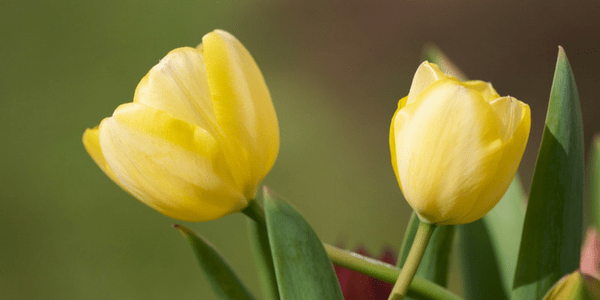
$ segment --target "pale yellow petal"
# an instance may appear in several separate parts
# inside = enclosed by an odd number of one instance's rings
[[[463,85],[480,93],[483,98],[486,102],[489,102],[496,99],[500,97],[500,96],[493,87],[491,83],[478,80],[474,80],[470,81],[462,82]]]
[[[118,179],[128,191],[140,200],[165,215],[185,221],[204,221],[218,218],[226,214],[239,211],[248,204],[244,196],[234,185],[218,141],[204,129],[186,121],[173,118],[170,114],[139,103],[129,103],[119,106],[112,117],[104,120],[99,126],[99,141],[106,161]]]
[[[119,185],[121,185],[118,181],[110,167],[107,163],[102,152],[99,142],[99,137],[98,126],[91,129],[86,129],[83,136],[83,143],[86,150],[91,157],[94,161],[107,176],[112,180]]]
[[[502,197],[506,191],[516,173],[525,149],[529,136],[531,120],[530,119],[530,110],[528,105],[513,98],[507,101],[513,101],[512,108],[512,123],[506,122],[506,119],[502,120],[506,124],[516,124],[516,127],[508,139],[503,143],[502,150],[502,155],[495,173],[490,178],[482,189],[483,191],[480,196],[480,205],[470,211],[463,221],[466,223],[471,222],[480,218],[492,209]],[[499,101],[504,103],[507,99]]]
[[[418,68],[413,79],[409,92],[408,98],[406,104],[407,105],[411,104],[417,100],[418,95],[427,89],[430,85],[439,80],[447,78],[447,76],[439,69],[437,65],[424,61]]]
[[[134,101],[169,113],[174,117],[197,125],[215,133],[216,120],[213,109],[203,56],[196,48],[185,47],[175,49],[168,53],[158,64],[153,67],[137,86],[134,97]]]
[[[226,134],[228,140],[237,141],[240,148],[236,154],[242,161],[241,165],[248,165],[248,170],[239,170],[240,173],[247,172],[249,179],[246,186],[246,194],[253,196],[259,183],[272,167],[277,156],[279,145],[279,129],[277,119],[270,95],[261,72],[250,54],[238,40],[230,34],[219,29],[204,36],[202,46],[198,47],[203,50],[215,114],[220,125]],[[241,173],[240,177],[246,177]]]
[[[500,122],[489,105],[485,102],[479,94],[466,88],[453,79],[439,80],[418,97],[414,105],[408,104],[397,114],[396,120],[401,113],[407,119],[402,126],[395,127],[396,143],[396,155],[400,182],[407,200],[423,220],[432,223],[450,223],[461,218],[474,208],[482,191],[482,185],[489,181],[489,177],[494,175],[501,156],[501,138],[498,129]]]
[[[401,116],[397,118],[398,112],[406,105],[407,97],[403,97],[405,98],[400,99],[398,103],[398,108],[394,114],[391,124],[390,129],[390,135],[389,139],[391,156],[392,166],[397,179],[399,181],[397,166],[396,149],[396,145],[395,147],[396,142],[395,129],[396,127],[403,128],[405,119],[401,119]],[[401,191],[403,186],[400,185]]]
[[[586,286],[584,282],[586,279],[583,274],[580,273],[580,270],[577,270],[569,274],[565,275],[561,278],[555,283],[553,285],[543,298],[542,300],[571,300],[596,299],[596,297],[589,296],[586,292]],[[596,279],[592,277],[590,279],[594,284],[598,284]]]
[[[502,123],[503,134],[502,135],[503,141],[505,141],[512,137],[512,136],[524,117],[526,108],[527,105],[510,96],[505,97],[500,97],[489,102],[491,106]]]

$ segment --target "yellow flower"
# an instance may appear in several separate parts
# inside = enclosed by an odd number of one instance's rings
[[[447,76],[434,64],[425,62],[417,69],[408,96],[401,99],[391,124],[390,141],[392,164],[401,189],[408,202],[423,221],[435,224],[465,224],[481,218],[494,207],[506,191],[518,167],[527,142],[530,126],[530,107],[510,96],[500,97],[489,83],[478,81],[459,82],[456,78]]]
[[[83,136],[83,142],[88,153],[106,174],[122,188],[141,201],[167,216],[186,221],[203,221],[215,219],[246,208],[249,200],[254,198],[258,187],[275,162],[279,147],[279,129],[277,119],[270,95],[261,72],[250,54],[237,39],[225,31],[216,30],[205,35],[197,48],[185,47],[172,50],[141,80],[136,89],[133,102],[120,105],[110,117],[106,118],[95,128],[86,130]]]
[[[562,277],[559,281],[555,283],[542,300],[561,300],[600,299],[600,281],[596,278],[586,274],[582,274],[580,270],[577,270]]]

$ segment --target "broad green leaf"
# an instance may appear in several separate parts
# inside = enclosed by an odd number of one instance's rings
[[[592,145],[591,153],[590,158],[590,180],[589,182],[591,194],[591,200],[593,204],[593,220],[597,229],[600,233],[600,134],[597,134],[594,138]]]
[[[433,233],[418,269],[416,275],[445,287],[447,284],[447,278],[449,266],[449,259],[451,251],[454,234],[454,226],[448,225],[446,226],[439,226]],[[415,237],[419,222],[417,215],[413,211],[403,241],[397,264],[400,268],[404,265],[410,249]],[[409,294],[405,299],[422,299],[424,298]]]
[[[209,242],[186,227],[181,225],[174,225],[188,241],[192,247],[197,258],[200,266],[204,272],[219,299],[244,300],[252,300],[254,299],[224,259]]]
[[[485,222],[481,219],[471,223],[457,226],[459,238],[459,255],[462,273],[464,281],[465,299],[479,299],[500,300],[507,299],[507,294],[503,288],[502,281],[495,251],[494,251],[490,235]]]
[[[513,180],[506,193],[496,206],[480,220],[470,224],[458,226],[460,259],[462,272],[464,279],[465,294],[467,299],[507,299],[511,293],[515,269],[518,256],[520,238],[522,231],[525,213],[524,202],[525,197],[517,174]]]
[[[575,81],[566,54],[560,46],[549,103],[544,132],[533,177],[523,231],[513,289],[512,299],[538,300],[542,298],[555,282],[565,275],[575,271],[579,266],[579,262],[582,231],[582,211],[584,176],[584,149],[581,110]]]
[[[266,227],[262,224],[256,222],[248,217],[247,222],[248,234],[252,251],[255,259],[255,263],[258,271],[259,281],[264,298],[268,300],[278,300],[279,296],[270,247]]]
[[[343,300],[342,293],[331,262],[319,238],[303,217],[288,204],[276,198],[274,194],[265,188],[264,193],[265,212],[268,235],[280,295],[282,300],[303,300],[307,299],[332,300]]]
[[[495,258],[500,274],[501,281],[505,295],[510,295],[513,286],[513,282],[518,256],[521,237],[525,215],[525,194],[521,185],[518,173],[514,178],[506,193],[497,205],[486,215],[482,219],[488,234]],[[477,244],[475,241],[471,246],[477,248]]]

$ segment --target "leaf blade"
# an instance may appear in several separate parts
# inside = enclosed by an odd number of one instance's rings
[[[267,228],[270,243],[277,282],[281,299],[286,300],[320,299],[327,300],[343,300],[342,293],[332,265],[326,252],[316,234],[302,216],[286,203],[277,199],[266,187],[264,193],[265,212]]]
[[[525,215],[525,194],[521,185],[518,173],[514,178],[506,193],[497,205],[487,215],[483,217],[483,221],[488,232],[499,271],[504,291],[507,296],[511,294],[518,256]]]
[[[198,235],[188,228],[184,226],[175,224],[174,227],[179,230],[182,235],[186,238],[192,247],[197,258],[200,266],[204,272],[219,299],[228,300],[255,300],[228,264],[212,245],[202,237]]]
[[[564,50],[560,47],[551,91],[545,128],[534,173],[524,225],[513,289],[512,299],[541,299],[557,280],[577,269],[579,265],[583,213],[582,209],[584,177],[584,160],[583,129],[580,104],[573,74]]]
[[[248,218],[247,221],[248,234],[252,251],[255,258],[255,262],[257,269],[259,282],[264,298],[267,299],[278,300],[279,296],[277,284],[268,237],[267,231],[264,225],[258,223],[253,220]]]

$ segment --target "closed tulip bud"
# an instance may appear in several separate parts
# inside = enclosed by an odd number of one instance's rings
[[[106,174],[122,188],[141,201],[167,216],[184,221],[203,221],[215,219],[244,209],[255,196],[258,186],[274,164],[279,148],[279,131],[277,119],[270,95],[261,72],[250,54],[238,40],[227,32],[217,30],[204,36],[198,48],[183,47],[171,51],[141,80],[135,91],[133,102],[123,104],[116,109],[111,117],[106,118],[95,128],[85,130],[83,142],[88,153]]]
[[[530,127],[530,110],[528,105],[510,96],[500,97],[491,84],[480,81],[461,82],[442,73],[435,64],[424,62],[417,70],[408,95],[400,100],[391,124],[390,141],[392,164],[401,189],[406,199],[422,221],[434,224],[463,224],[472,222],[482,217],[494,207],[506,191],[515,174],[523,154],[528,139]]]
[[[584,274],[583,274],[578,270],[574,272],[566,275],[553,285],[551,289],[547,293],[542,300],[600,300],[600,281],[594,277]]]

